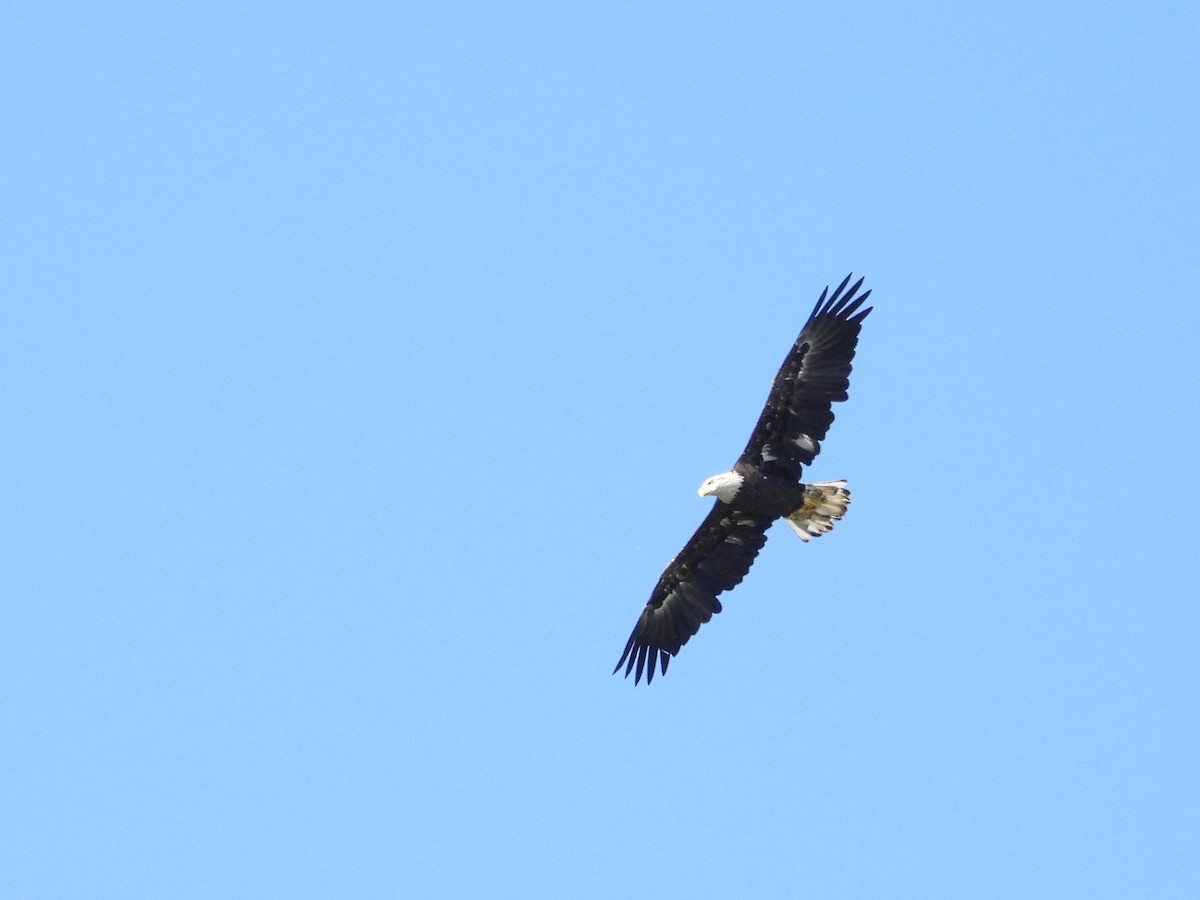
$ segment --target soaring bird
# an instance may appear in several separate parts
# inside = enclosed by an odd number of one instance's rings
[[[861,325],[872,308],[860,309],[871,291],[858,294],[863,278],[848,288],[849,274],[829,298],[826,287],[778,372],[748,444],[731,470],[706,479],[697,491],[701,497],[716,496],[715,505],[688,542],[662,573],[630,636],[614,672],[635,673],[635,685],[645,672],[649,684],[658,666],[665,675],[669,661],[722,606],[717,597],[742,582],[766,540],[767,529],[780,517],[804,541],[826,533],[844,516],[851,499],[844,480],[806,484],[800,482],[801,468],[813,462],[834,418],[832,403],[846,401],[850,374]]]

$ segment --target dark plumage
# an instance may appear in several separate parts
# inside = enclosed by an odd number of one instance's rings
[[[614,671],[635,672],[635,684],[645,672],[648,684],[658,668],[665,674],[670,659],[722,607],[717,597],[741,582],[766,541],[766,530],[780,517],[804,540],[828,532],[844,514],[850,498],[844,482],[800,484],[801,468],[813,462],[834,418],[831,404],[846,400],[852,362],[861,325],[871,308],[859,310],[871,291],[856,296],[863,279],[848,288],[849,275],[827,300],[826,288],[776,376],[764,408],[747,445],[731,471],[708,479],[700,489],[701,496],[714,495],[719,499],[690,540],[665,569],[638,620]]]

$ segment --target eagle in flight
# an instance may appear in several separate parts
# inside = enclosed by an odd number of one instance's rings
[[[707,479],[699,488],[699,496],[716,496],[714,506],[682,551],[667,565],[630,636],[614,672],[635,673],[635,685],[644,673],[649,684],[658,666],[665,675],[670,659],[722,606],[716,597],[740,584],[765,542],[767,529],[780,517],[803,541],[827,533],[845,513],[851,499],[843,481],[800,483],[801,467],[812,464],[834,418],[830,405],[847,399],[850,372],[861,325],[872,308],[860,309],[871,291],[858,294],[863,278],[848,288],[849,275],[828,298],[827,286],[776,375],[765,406],[746,446],[732,470]]]

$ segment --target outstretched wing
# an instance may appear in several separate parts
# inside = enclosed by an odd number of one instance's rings
[[[740,583],[766,541],[766,532],[775,517],[743,513],[718,500],[713,509],[681,551],[666,567],[629,638],[614,674],[624,665],[626,678],[636,667],[635,684],[639,682],[645,670],[648,683],[652,681],[657,663],[665,675],[669,661],[701,626],[722,608],[716,596]]]
[[[869,290],[854,299],[862,283],[861,278],[846,292],[849,274],[829,299],[827,287],[776,376],[760,418],[738,463],[752,466],[773,475],[799,480],[802,465],[812,464],[834,418],[830,404],[846,400],[852,362],[862,322],[872,309],[858,310],[870,294]]]

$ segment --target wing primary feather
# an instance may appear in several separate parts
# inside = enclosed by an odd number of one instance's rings
[[[828,286],[827,286],[822,292],[809,317],[810,320],[816,316],[821,308],[822,304],[825,302],[828,291]]]
[[[852,277],[853,273],[849,273],[834,292],[829,301],[829,306],[832,307],[838,301],[839,297]],[[861,278],[859,283],[860,285],[862,280]]]
[[[860,306],[864,302],[870,297],[871,291],[869,290],[863,294],[849,307],[843,313],[848,323],[853,324],[859,324],[874,307],[868,307],[856,313]]]
[[[630,660],[630,665],[626,667],[625,675],[628,676],[632,663],[630,655],[635,643],[638,631],[638,627],[635,627],[627,643],[619,661],[613,671],[615,675],[627,661]]]

